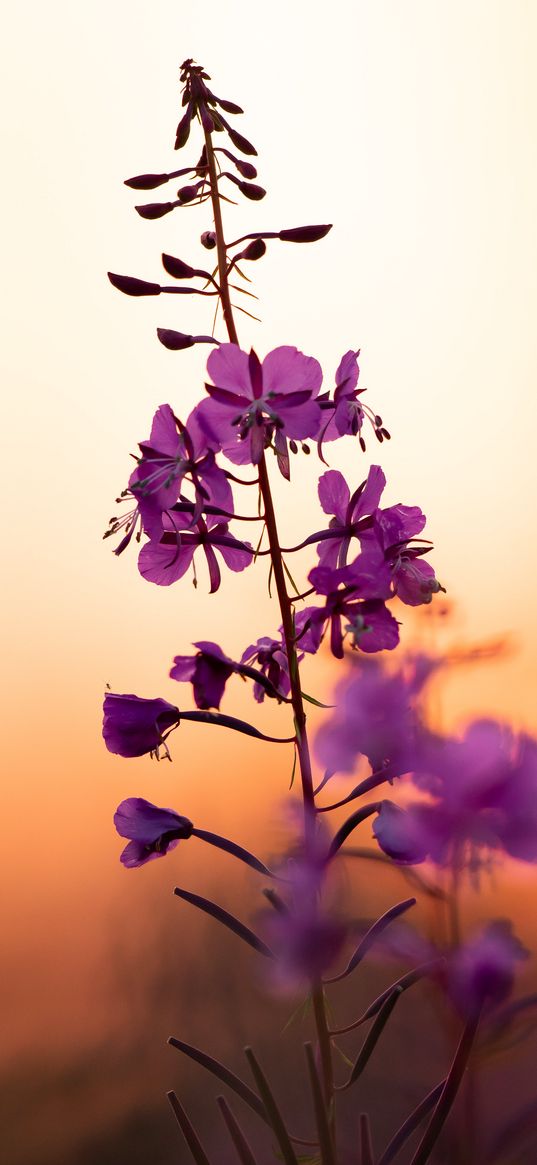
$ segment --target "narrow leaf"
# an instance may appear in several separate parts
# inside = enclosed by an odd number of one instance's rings
[[[434,1106],[444,1087],[445,1079],[432,1089],[418,1105],[393,1136],[378,1162],[378,1165],[391,1165],[391,1163],[409,1138]]]
[[[314,698],[302,691],[302,698],[313,705],[325,709],[330,709],[335,707],[335,705],[328,705]]]
[[[250,1047],[245,1048],[245,1054],[251,1069],[260,1096],[264,1104],[268,1119],[277,1139],[285,1165],[299,1165],[288,1133],[279,1109],[267,1079]]]
[[[217,1102],[229,1133],[236,1150],[241,1165],[256,1165],[256,1161],[246,1138],[239,1124],[226,1100],[223,1096],[218,1096]]]
[[[197,907],[214,918],[229,929],[249,945],[262,954],[270,958],[274,957],[272,952],[260,938],[234,916],[212,901],[178,887],[174,887],[174,894],[179,897]]]
[[[354,829],[366,819],[374,813],[378,813],[381,802],[373,802],[357,810],[340,828],[335,835],[330,846],[327,857],[329,860],[333,858],[346,839]]]
[[[415,898],[410,898],[389,909],[386,913],[374,922],[362,939],[351,958],[345,970],[340,974],[331,978],[328,982],[337,982],[349,975],[362,960],[368,951],[389,924],[417,903]]]
[[[402,986],[396,986],[390,993],[380,1009],[370,1030],[359,1052],[348,1080],[341,1090],[345,1090],[357,1080],[364,1070],[373,1052],[385,1026],[403,990]]]
[[[374,1157],[371,1131],[369,1119],[367,1113],[362,1113],[359,1118],[360,1136],[360,1165],[374,1165]]]
[[[312,1046],[309,1042],[304,1045],[306,1054],[309,1077],[312,1094],[319,1141],[321,1160],[322,1165],[336,1165],[333,1142],[324,1096],[319,1079]]]
[[[197,1048],[173,1037],[169,1037],[168,1043],[199,1064],[232,1090],[266,1123],[268,1123],[267,1115],[263,1103],[258,1095],[239,1077],[219,1061]]]
[[[191,836],[195,836],[229,853],[264,875],[270,877],[274,876],[270,870],[257,858],[249,851],[232,841],[212,832],[194,828]]]
[[[210,1165],[209,1159],[204,1151],[197,1135],[185,1111],[177,1097],[174,1091],[169,1091],[167,1096],[175,1116],[193,1159],[196,1165]]]

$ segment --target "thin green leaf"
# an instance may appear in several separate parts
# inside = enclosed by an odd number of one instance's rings
[[[251,1047],[246,1047],[245,1053],[257,1087],[265,1108],[269,1122],[273,1130],[281,1150],[285,1165],[298,1165],[296,1155],[291,1142],[290,1137],[267,1079],[256,1058]]]
[[[335,707],[335,705],[330,705],[323,703],[302,691],[302,698],[308,702],[318,707],[326,709],[331,709]]]
[[[297,759],[298,753],[295,745],[294,753],[294,757],[291,777],[289,789],[292,789],[294,782],[297,764]]]
[[[258,543],[254,552],[253,561],[254,562],[256,561],[260,551],[266,528],[264,524],[260,536]]]
[[[273,565],[271,560],[268,578],[268,593],[270,598],[272,598],[271,589],[271,584],[273,573]]]
[[[291,574],[289,569],[286,564],[282,556],[282,565],[285,572],[295,592],[299,596],[300,592]]]
[[[336,1165],[333,1142],[326,1105],[316,1066],[312,1045],[308,1042],[304,1045],[313,1100],[319,1142],[321,1161],[322,1165]]]
[[[242,278],[247,282],[251,283],[252,281],[242,270],[239,266],[238,264],[234,264],[234,269],[239,275]]]
[[[232,304],[232,307],[236,310],[240,311],[248,316],[248,317],[257,322],[261,322],[261,319],[250,313],[240,306],[241,305]]]
[[[263,1102],[257,1094],[239,1077],[219,1061],[197,1048],[173,1037],[169,1037],[168,1043],[199,1064],[235,1092],[265,1123],[269,1123]]]
[[[215,903],[203,897],[175,886],[174,894],[211,916],[229,929],[258,952],[269,958],[274,958],[273,953],[259,937],[234,916]]]
[[[167,1096],[177,1121],[195,1164],[196,1165],[210,1165],[209,1160],[190,1121],[175,1092],[169,1091]]]

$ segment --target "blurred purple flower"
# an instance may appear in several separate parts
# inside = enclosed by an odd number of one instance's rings
[[[227,680],[237,669],[237,664],[226,656],[217,644],[207,641],[201,641],[194,644],[199,652],[194,656],[176,656],[169,677],[178,681],[192,681],[195,703],[199,709],[219,708]]]
[[[134,757],[153,753],[158,757],[161,746],[167,752],[165,737],[170,729],[178,725],[180,717],[179,709],[163,699],[146,699],[130,694],[106,693],[104,701],[103,735],[107,749],[111,752],[126,757]]]
[[[424,669],[411,666],[390,676],[376,659],[363,659],[336,689],[335,710],[323,723],[317,733],[315,741],[315,752],[320,764],[333,773],[340,772],[353,773],[360,755],[367,757],[373,773],[384,769],[392,776],[407,772],[413,763],[416,720],[415,702],[427,675]]]
[[[171,509],[162,514],[160,528],[141,550],[138,562],[140,572],[146,579],[159,585],[170,585],[183,576],[191,564],[197,547],[202,546],[206,557],[210,580],[210,594],[219,589],[221,579],[220,569],[215,553],[216,548],[231,571],[241,572],[252,562],[253,552],[251,544],[235,539],[229,532],[228,523],[220,520],[218,516],[208,515],[192,525],[192,515]]]
[[[269,353],[262,364],[253,350],[248,354],[234,344],[222,344],[209,356],[207,370],[214,383],[205,385],[210,399],[203,401],[198,413],[200,423],[212,442],[216,441],[227,457],[236,464],[259,464],[265,448],[274,437],[276,450],[284,465],[287,459],[287,438],[300,440],[317,435],[321,418],[321,411],[316,399],[322,380],[322,372],[319,363],[290,346],[282,346]]]
[[[517,963],[529,957],[529,953],[513,933],[511,921],[498,920],[491,923],[481,932],[460,946],[450,957],[447,966],[447,991],[458,1010],[467,1018],[475,1017],[482,1009],[489,1010],[503,1003],[512,992]]]
[[[340,954],[348,933],[348,927],[333,909],[329,912],[320,906],[320,893],[323,879],[326,874],[326,866],[313,855],[302,856],[287,863],[283,873],[286,895],[285,900],[275,896],[270,898],[275,909],[264,913],[260,920],[263,936],[276,957],[272,969],[276,986],[293,990],[308,982],[317,981],[330,970]]]
[[[403,810],[385,801],[374,826],[374,832],[382,849],[397,861],[409,863],[420,862],[428,858],[440,865],[453,863],[479,865],[479,851],[499,849],[520,860],[537,861],[537,744],[527,736],[516,738],[508,727],[489,720],[480,720],[470,725],[462,739],[443,738],[423,731],[416,739],[412,768],[414,783],[429,794],[430,802],[413,802]]]
[[[128,798],[119,805],[114,817],[114,823],[120,836],[131,839],[119,858],[126,868],[135,868],[163,855],[177,846],[178,842],[191,836],[194,825],[187,818],[179,815],[172,809],[160,808],[142,798]]]

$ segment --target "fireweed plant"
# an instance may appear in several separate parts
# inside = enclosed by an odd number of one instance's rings
[[[222,210],[230,194],[260,201],[266,192],[256,183],[255,148],[227,119],[242,113],[241,107],[212,93],[209,75],[189,58],[181,67],[183,112],[177,128],[175,149],[186,148],[193,130],[203,139],[198,160],[171,172],[138,175],[125,183],[135,191],[149,191],[181,179],[175,199],[137,204],[140,217],[154,220],[186,206],[210,204],[213,225],[200,236],[207,260],[198,267],[168,253],[161,256],[169,283],[109,273],[112,286],[129,296],[196,295],[212,299],[228,338],[158,328],[158,340],[172,352],[203,344],[210,347],[204,396],[184,420],[169,403],[159,406],[121,499],[127,512],[112,519],[106,535],[120,535],[114,554],[122,554],[131,542],[140,543],[137,568],[150,583],[169,587],[206,560],[211,594],[219,589],[222,569],[240,572],[268,560],[280,610],[273,628],[245,647],[239,660],[228,657],[219,644],[199,639],[190,654],[175,656],[170,676],[192,688],[194,708],[186,710],[165,700],[108,692],[104,701],[104,740],[109,751],[124,757],[170,757],[171,736],[184,720],[196,721],[286,746],[293,745],[303,807],[300,839],[275,871],[234,841],[198,826],[180,812],[134,796],[120,803],[113,821],[126,843],[120,861],[131,869],[162,857],[192,837],[223,850],[263,878],[266,907],[255,932],[219,904],[177,886],[175,894],[225,926],[272,966],[275,980],[308,993],[314,1024],[315,1042],[305,1044],[304,1089],[310,1090],[315,1123],[310,1130],[288,1129],[268,1079],[252,1048],[245,1049],[250,1083],[203,1050],[172,1037],[171,1044],[222,1083],[269,1128],[275,1158],[291,1165],[305,1159],[331,1165],[352,1161],[388,1165],[420,1130],[411,1165],[429,1161],[467,1068],[478,1031],[504,1030],[512,1013],[527,1003],[507,1004],[518,962],[527,955],[507,922],[496,922],[463,943],[454,908],[448,949],[425,943],[401,920],[417,899],[399,901],[359,936],[327,907],[327,888],[336,862],[355,852],[356,831],[368,818],[379,846],[377,858],[409,867],[426,860],[452,872],[454,885],[468,868],[475,872],[487,853],[501,850],[525,862],[537,860],[537,745],[490,722],[474,723],[462,740],[444,740],[426,728],[419,702],[435,664],[418,656],[391,670],[379,662],[378,652],[392,652],[399,643],[399,623],[391,608],[394,599],[413,607],[428,603],[441,588],[429,560],[430,544],[423,536],[426,517],[417,506],[383,504],[384,472],[375,464],[365,476],[358,466],[369,436],[380,445],[391,436],[378,413],[366,403],[359,382],[358,350],[346,350],[328,388],[318,360],[286,344],[264,356],[241,349],[232,294],[241,292],[242,267],[260,261],[271,243],[308,244],[324,239],[330,225],[293,226],[226,239]],[[443,985],[457,1015],[452,1064],[378,1153],[374,1148],[367,1114],[357,1119],[352,1152],[338,1127],[338,1094],[356,1086],[402,993],[425,977]],[[291,482],[291,459],[301,449],[318,455],[322,468],[317,490],[325,521],[294,547],[281,547],[270,479],[275,471]],[[380,993],[357,1019],[338,1029],[331,1027],[329,996],[333,985],[354,973],[368,951],[386,949],[408,956],[409,971]],[[320,777],[314,778],[300,665],[325,642],[336,659],[362,660],[345,681],[315,743]],[[227,683],[236,674],[251,682],[254,700],[288,704],[289,730],[277,739],[220,710]],[[239,1165],[255,1165],[256,1159],[229,1101],[220,1095],[217,1103]],[[349,482],[326,462],[335,440],[355,441],[357,476]],[[208,1165],[208,1158],[176,1094],[168,1096],[194,1162]],[[286,560],[307,546],[315,557],[304,593],[298,593]],[[334,774],[353,774],[360,763],[367,772],[345,797],[329,802],[325,785]],[[418,794],[401,808],[383,791],[401,777],[412,781]],[[340,1035],[368,1028],[349,1062],[337,1055]],[[234,484],[251,487],[252,505],[248,514],[235,512]],[[345,805],[350,811],[337,829],[328,830],[329,814]],[[257,530],[252,542],[242,534],[243,528]]]

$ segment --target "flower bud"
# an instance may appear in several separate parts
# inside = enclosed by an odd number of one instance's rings
[[[245,154],[255,156],[257,155],[257,151],[253,145],[245,138],[226,123],[224,121],[225,128],[227,129],[230,139],[237,149],[238,149]]]
[[[108,278],[114,287],[127,295],[136,296],[157,295],[161,293],[161,288],[159,284],[141,280],[137,278],[120,275],[108,272]]]
[[[181,204],[185,204],[191,202],[198,196],[200,183],[193,185],[188,185],[181,188],[177,192],[180,205]]]
[[[237,185],[243,195],[252,200],[260,200],[265,197],[266,191],[261,187],[249,182],[238,182]]]
[[[316,225],[287,229],[280,231],[278,236],[281,241],[288,241],[298,243],[306,243],[318,241],[326,236],[332,227],[332,223],[328,225]]]
[[[210,250],[215,248],[217,244],[216,235],[214,231],[206,231],[202,233],[200,242],[206,249]]]
[[[215,126],[213,119],[206,106],[200,103],[200,115],[203,128],[207,133],[213,133]]]
[[[152,203],[135,206],[135,209],[140,216],[145,219],[152,220],[162,217],[172,211],[177,204],[176,202],[166,202],[164,203]]]
[[[236,104],[225,99],[214,97],[214,99],[220,107],[229,113],[234,114],[241,114],[244,112],[242,108]]]
[[[238,257],[240,259],[252,261],[260,259],[266,252],[266,243],[261,239],[259,238],[252,241]]]
[[[157,335],[160,342],[169,350],[183,350],[192,346],[196,343],[194,336],[182,333],[171,329],[157,328]]]
[[[190,125],[194,111],[191,103],[189,103],[185,114],[177,126],[175,146],[174,148],[177,149],[182,148],[187,142],[190,132]]]
[[[190,266],[179,259],[173,256],[163,253],[162,260],[165,271],[174,278],[179,279],[185,279],[192,278],[196,271]]]
[[[124,185],[136,190],[146,190],[153,189],[165,183],[169,180],[170,175],[166,174],[142,174],[124,181]]]

